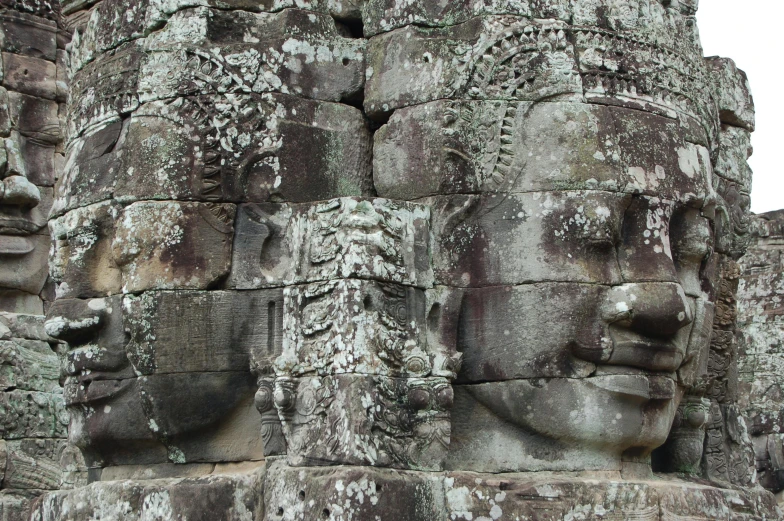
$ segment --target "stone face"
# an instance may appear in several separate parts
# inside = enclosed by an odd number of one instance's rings
[[[43,315],[54,299],[54,284],[48,274],[48,260],[51,241],[46,224],[54,200],[53,187],[62,167],[61,157],[64,136],[60,116],[65,98],[64,63],[57,59],[58,38],[62,25],[58,3],[24,0],[1,3],[0,10],[0,144],[0,446],[0,517],[13,521],[27,520],[31,503],[45,491],[59,489],[64,481],[59,459],[66,446],[68,419],[60,385],[60,371],[64,346],[45,332]]]
[[[0,12],[6,110],[0,110],[2,202],[37,209],[28,233],[6,232],[21,258],[28,236],[46,237],[43,216],[50,213],[51,279],[36,289],[1,288],[0,305],[48,311],[43,332],[18,318],[0,319],[0,385],[7,401],[4,479],[16,487],[7,508],[26,509],[32,496],[19,493],[36,476],[75,490],[50,493],[33,504],[32,520],[97,519],[387,520],[610,519],[751,521],[781,518],[772,496],[756,484],[755,462],[767,487],[784,455],[774,434],[773,407],[751,405],[775,377],[752,364],[776,366],[766,351],[741,364],[736,320],[741,257],[754,229],[748,212],[753,105],[745,76],[728,60],[703,58],[696,27],[697,0],[323,1],[104,0],[98,3],[67,0],[57,39],[11,38],[20,19]],[[29,444],[55,412],[15,423],[15,402],[53,390],[53,364],[24,369],[47,350],[61,352],[68,444]],[[22,64],[35,74],[24,86],[12,66]],[[64,118],[65,140],[45,129]]]

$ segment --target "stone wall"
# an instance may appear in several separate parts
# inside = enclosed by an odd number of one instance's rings
[[[779,493],[784,489],[784,393],[782,388],[784,363],[784,286],[781,279],[784,275],[784,212],[778,211],[756,216],[752,224],[754,238],[747,254],[741,261],[742,272],[739,291],[739,313],[738,320],[740,355],[740,383],[741,405],[748,416],[749,431],[753,440],[760,483],[769,490]]]

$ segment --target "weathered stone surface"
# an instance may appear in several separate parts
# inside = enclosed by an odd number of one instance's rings
[[[784,294],[784,262],[781,255],[784,232],[781,212],[773,212],[754,217],[752,230],[754,238],[747,254],[741,261],[743,271],[738,292],[739,363],[741,405],[748,416],[747,423],[755,448],[756,467],[761,485],[774,492],[780,492],[784,487],[784,440],[781,433],[784,423],[782,408],[784,401],[781,376],[784,366],[782,338],[783,323],[782,302]]]
[[[49,225],[53,243],[50,262],[52,278],[57,285],[57,298],[81,298],[98,297],[119,293],[122,286],[122,274],[112,254],[112,241],[114,237],[116,223],[120,216],[121,207],[111,202],[104,202],[76,209],[59,218],[51,220]]]
[[[368,48],[368,67],[373,73],[368,75],[365,96],[365,109],[372,115],[387,113],[398,108],[448,97],[453,98],[500,99],[522,101],[535,101],[546,98],[581,100],[583,92],[572,43],[566,37],[566,25],[558,21],[535,22],[525,19],[477,18],[463,24],[448,28],[428,29],[409,27],[372,38]],[[494,66],[495,56],[491,49],[494,43],[501,47],[506,36],[511,38],[523,35],[525,43],[516,42],[522,48],[517,60],[530,66],[529,81],[518,81],[512,70],[504,70],[505,64],[501,64],[499,72]],[[486,55],[491,63],[476,63]]]
[[[52,100],[56,99],[56,66],[53,62],[29,56],[23,56],[3,51],[2,55],[3,69],[3,87],[25,94]]]
[[[230,266],[235,205],[225,204],[165,202],[139,202],[124,208],[119,217],[112,244],[114,260],[122,272],[123,291],[134,292],[150,289],[206,289],[228,274]]]
[[[449,367],[448,353],[431,350],[426,337],[426,300],[424,291],[400,286],[367,281],[342,280],[285,289],[285,313],[283,353],[276,363],[276,370],[281,373],[296,375],[311,374],[326,375],[348,373],[391,376],[422,377],[431,375],[453,375]]]
[[[54,490],[60,488],[61,476],[61,470],[59,465],[60,455],[66,443],[65,439],[24,439],[8,441],[6,445],[7,455],[5,475],[3,482],[3,488],[15,489]]]
[[[145,40],[144,47],[152,53],[141,69],[139,92],[142,101],[182,95],[182,86],[196,87],[204,93],[239,90],[258,92],[274,91],[299,95],[303,97],[336,101],[350,97],[362,88],[364,81],[364,40],[343,38],[338,33],[332,20],[327,16],[290,8],[275,14],[258,14],[200,8],[180,11],[171,17],[162,31],[153,34]],[[212,84],[192,75],[207,67],[219,81]],[[209,48],[216,45],[221,46],[221,53],[214,57],[199,51],[199,47]],[[226,64],[230,70],[218,72]],[[165,77],[166,83],[158,82]]]
[[[37,340],[16,339],[12,340],[0,340],[0,387],[4,390],[15,389],[56,393],[60,392],[59,380],[60,364],[57,354],[47,342]]]
[[[561,0],[473,0],[465,2],[441,4],[418,0],[402,4],[386,0],[368,0],[364,12],[365,32],[369,36],[405,25],[444,26],[456,24],[478,15],[514,15],[537,19],[555,19],[604,30],[625,30],[646,29],[652,40],[670,43],[681,35],[672,33],[679,28],[685,28],[696,10],[696,3],[692,0],[671,4],[667,4],[654,0],[644,0],[640,2],[615,2],[608,0],[579,0],[575,1]]]
[[[53,394],[34,391],[14,390],[0,393],[0,431],[4,439],[9,440],[28,438],[65,438],[68,421],[61,397]]]
[[[103,122],[92,132],[73,141],[69,148],[64,175],[57,188],[56,213],[113,196],[126,200],[161,199],[220,201],[283,201],[302,202],[369,193],[370,177],[370,135],[359,110],[344,105],[304,100],[278,94],[258,96],[243,95],[219,104],[207,96],[180,98],[171,103],[155,102],[143,105],[124,124],[115,119]]]
[[[187,479],[99,482],[71,491],[59,491],[44,495],[32,508],[30,521],[57,521],[65,519],[88,519],[98,513],[108,519],[122,519],[130,521],[140,521],[152,519],[208,519],[218,515],[227,521],[248,521],[262,514],[263,508],[261,502],[263,471],[255,474],[217,475]]]
[[[2,34],[0,45],[3,51],[44,59],[50,61],[56,61],[56,36],[57,28],[56,23],[42,18],[21,12],[6,11],[0,19],[0,27]]]
[[[577,519],[593,520],[610,519],[642,519],[649,521],[684,519],[699,521],[741,519],[775,519],[780,513],[771,500],[758,490],[743,491],[725,490],[679,480],[628,481],[617,479],[585,478],[540,474],[520,474],[494,475],[457,472],[440,475],[358,467],[337,467],[329,469],[293,468],[272,464],[267,472],[265,486],[267,510],[265,520],[339,519],[356,521],[365,519],[404,520],[540,519],[544,520]]]
[[[366,376],[359,374],[345,374],[336,376],[294,378],[280,377],[275,380],[274,402],[280,416],[287,447],[287,460],[292,465],[323,465],[350,464],[433,470],[440,470],[449,442],[450,423],[449,414],[454,396],[448,380],[444,378],[414,378],[408,379]]]
[[[685,198],[690,194],[705,196],[705,178],[710,172],[709,150],[689,142],[676,121],[638,111],[574,103],[536,103],[493,101],[437,101],[396,111],[388,123],[375,134],[374,179],[380,196],[410,199],[436,194],[487,192],[520,192],[574,189],[597,189],[656,195],[669,194],[676,199]],[[434,173],[421,180],[422,170]]]
[[[755,125],[755,113],[754,104],[747,76],[742,70],[738,69],[733,60],[726,58],[713,57],[706,60],[715,84],[717,100],[720,112],[721,123],[743,128],[749,131],[754,131]]]
[[[340,37],[329,16],[296,9],[287,9],[277,13],[254,13],[203,8],[181,10],[169,18],[163,28],[143,40],[138,50],[151,51],[140,68],[138,97],[148,100],[185,94],[194,87],[205,92],[243,90],[247,92],[281,92],[334,101],[351,96],[362,88],[364,79],[364,41]],[[138,38],[164,20],[154,20],[154,7],[143,1],[128,12],[121,2],[112,0],[101,4],[93,14],[83,36],[74,42],[71,66],[77,71],[96,58],[97,54]],[[128,21],[119,32],[110,29],[114,17],[122,12]],[[193,73],[206,66],[211,74],[193,79]],[[214,54],[208,50],[220,46],[222,52]],[[107,16],[106,10],[119,11]],[[145,19],[144,8],[150,8]],[[128,42],[125,47],[137,45]]]
[[[329,519],[351,521],[380,518],[386,521],[445,521],[444,505],[444,486],[439,474],[381,469],[370,467],[332,467],[324,468],[292,467],[276,462],[269,465],[264,482],[265,521],[302,521],[314,519]]]
[[[365,278],[426,288],[432,285],[432,273],[429,261],[429,236],[430,210],[422,205],[379,199],[340,198],[308,205],[240,205],[233,255],[234,265],[228,286],[244,289],[354,277]]]
[[[259,290],[255,291],[212,291],[208,292],[186,291],[146,292],[139,296],[124,297],[123,306],[125,330],[129,340],[125,350],[137,374],[182,373],[205,371],[247,371],[251,360],[256,364],[268,366],[281,351],[284,311],[282,290]]]
[[[719,154],[714,172],[718,175],[737,184],[745,193],[750,193],[752,181],[752,172],[747,162],[752,152],[750,133],[746,129],[730,126],[722,126],[720,137],[720,143]]]
[[[39,139],[18,128],[23,111],[0,112],[7,173],[48,183],[62,160],[52,218],[57,299],[50,309],[46,332],[69,344],[64,369],[70,440],[83,451],[84,461],[65,451],[64,485],[89,478],[105,482],[43,499],[34,519],[115,517],[257,519],[612,519],[749,521],[780,518],[769,495],[756,487],[753,462],[784,457],[771,436],[757,440],[741,414],[736,319],[737,261],[748,239],[750,101],[745,78],[726,62],[704,61],[695,25],[696,0],[558,0],[445,2],[189,0],[87,3],[77,0],[64,5],[75,36],[66,60],[55,51],[55,68],[67,60],[74,82],[67,111],[68,143]],[[258,466],[265,457],[275,468],[238,500],[236,480],[221,488],[204,476],[229,464]],[[2,186],[10,201],[35,198],[31,187],[16,179]],[[46,117],[52,108],[10,92]],[[62,70],[58,71],[53,102],[64,97]],[[671,472],[683,472],[713,486],[678,480]],[[184,506],[170,500],[185,482]]]

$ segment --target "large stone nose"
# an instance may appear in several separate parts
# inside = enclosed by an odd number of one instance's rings
[[[105,312],[103,308],[93,305],[91,301],[72,299],[62,299],[55,302],[47,314],[45,325],[45,329],[48,335],[54,338],[68,342],[72,344],[77,344],[94,335],[104,322]]]
[[[612,288],[609,292],[602,308],[603,319],[607,322],[643,335],[657,338],[670,337],[693,321],[693,314],[687,298],[680,284],[667,282],[628,283]]]
[[[21,206],[31,208],[36,206],[40,203],[41,197],[39,189],[25,177],[17,175],[4,178],[0,184],[0,205],[8,205]]]

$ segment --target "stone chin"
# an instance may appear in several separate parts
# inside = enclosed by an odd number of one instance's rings
[[[523,451],[538,444],[529,442],[531,437],[557,442],[553,446],[568,447],[570,458],[579,453],[599,455],[603,462],[596,465],[609,469],[619,462],[623,453],[629,451],[637,455],[646,455],[665,442],[683,392],[670,377],[665,376],[637,374],[613,374],[579,379],[561,378],[505,381],[465,386],[468,394],[514,431]],[[559,456],[557,447],[539,467],[527,468],[525,462],[519,470],[570,470],[570,463]]]
[[[545,380],[499,382],[493,410],[503,418],[540,435],[618,452],[633,448],[655,449],[665,441],[677,406],[675,383],[667,377],[636,375],[608,375],[581,379],[562,378]],[[486,393],[473,393],[483,404],[490,405]],[[505,398],[515,396],[514,402]]]

